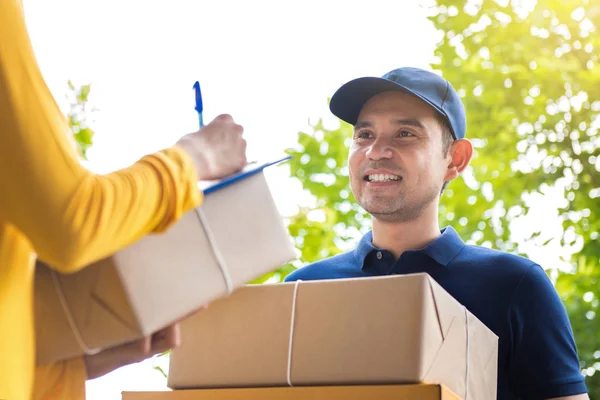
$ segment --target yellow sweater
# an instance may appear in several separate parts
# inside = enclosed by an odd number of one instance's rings
[[[33,53],[19,0],[0,0],[0,399],[15,400],[46,399],[63,399],[76,400],[84,398],[86,377],[83,358],[45,366],[35,367],[35,344],[32,307],[34,264],[36,256],[54,266],[62,273],[72,273],[98,259],[109,255],[151,232],[164,230],[185,212],[201,203],[201,193],[196,188],[196,173],[191,159],[181,149],[174,147],[143,158],[131,167],[103,176],[95,175],[82,167],[69,135],[68,126],[43,79]]]

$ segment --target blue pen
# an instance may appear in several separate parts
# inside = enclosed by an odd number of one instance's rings
[[[203,104],[201,92],[199,83],[200,82],[196,81],[193,87],[195,91],[195,110],[197,111],[199,119],[199,124],[200,128],[204,128],[203,117]]]
[[[199,119],[199,124],[200,128],[204,128],[203,115],[203,104],[201,92],[199,83],[200,82],[196,81],[193,87],[195,91],[195,110],[197,111]],[[247,163],[250,164],[256,163],[256,161],[251,161]]]

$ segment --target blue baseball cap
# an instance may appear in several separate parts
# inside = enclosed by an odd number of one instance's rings
[[[333,114],[344,121],[352,125],[356,124],[359,113],[366,102],[372,97],[380,93],[390,91],[402,91],[414,95],[428,104],[445,117],[448,121],[455,139],[465,138],[466,132],[466,114],[463,103],[455,90],[447,80],[436,74],[422,69],[410,67],[402,67],[389,72],[381,77],[364,77],[352,80],[341,86],[333,95],[330,102],[330,109]]]

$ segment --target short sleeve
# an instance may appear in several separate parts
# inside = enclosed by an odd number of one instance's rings
[[[586,393],[587,391],[583,376],[580,371],[580,367],[576,345],[566,310],[549,278],[539,265],[532,265],[520,281],[510,308],[510,320],[512,336],[512,350],[509,362],[509,374],[513,392],[523,399],[542,399]]]

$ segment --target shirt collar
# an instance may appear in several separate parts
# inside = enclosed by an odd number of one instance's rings
[[[451,225],[441,230],[441,235],[432,242],[423,248],[415,251],[424,253],[441,265],[447,267],[465,245],[461,238]],[[354,255],[357,263],[361,268],[365,268],[365,259],[372,251],[383,250],[376,247],[372,244],[372,231],[368,231],[361,239],[358,245],[354,251]]]

